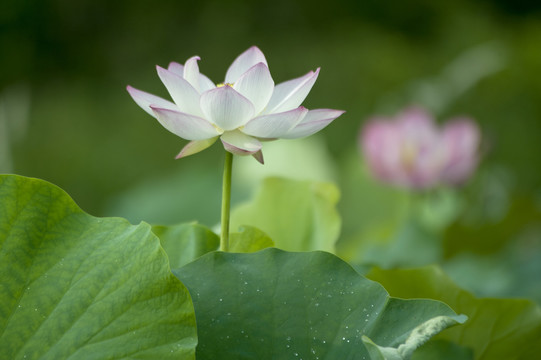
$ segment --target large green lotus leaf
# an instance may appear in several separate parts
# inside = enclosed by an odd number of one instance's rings
[[[438,338],[449,340],[461,346],[473,348],[474,358],[490,360],[531,359],[537,358],[541,352],[541,311],[539,307],[531,301],[518,299],[504,299],[476,298],[471,294],[461,289],[437,267],[432,266],[415,269],[408,269],[388,270],[374,269],[368,274],[369,278],[379,282],[394,296],[405,298],[416,298],[423,297],[437,299],[445,302],[458,312],[468,315],[469,319],[465,325],[451,329],[439,335]]]
[[[207,253],[218,249],[220,241],[219,236],[206,227],[196,223],[183,223],[178,225],[168,226],[164,226],[158,225],[152,226],[153,233],[159,237],[162,246],[168,255],[170,266],[172,269],[180,267]]]
[[[81,211],[69,196],[59,188],[44,181],[16,176],[0,176],[0,320],[0,350],[2,359],[193,359],[197,341],[194,310],[187,289],[171,274],[166,256],[148,224],[132,225],[120,218],[95,218]]]
[[[390,297],[382,286],[361,276],[346,263],[334,255],[324,252],[313,252],[293,253],[271,248],[256,253],[240,254],[216,252],[208,254],[174,272],[190,290],[196,311],[199,343],[197,350],[197,359],[371,359],[363,342],[363,335],[379,346],[397,348],[408,340],[412,349],[426,341],[435,333],[428,331],[422,336],[414,332],[416,328],[426,326],[429,322],[444,320],[446,326],[465,321],[465,316],[458,316],[443,302],[428,300],[403,300]]]
[[[340,230],[341,220],[335,208],[339,198],[339,191],[333,184],[320,182],[291,180],[280,178],[267,178],[263,182],[260,190],[252,202],[241,205],[234,209],[231,216],[231,227],[234,229],[244,225],[255,226],[268,234],[278,248],[291,251],[299,251],[322,250],[333,252]]]

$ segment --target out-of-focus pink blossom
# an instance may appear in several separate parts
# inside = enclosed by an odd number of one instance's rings
[[[442,181],[449,184],[460,184],[467,180],[477,167],[479,159],[478,149],[481,136],[479,128],[471,119],[464,118],[456,119],[446,124],[443,129],[443,141],[445,145],[446,152],[446,156],[445,166],[442,172]]]
[[[420,108],[409,108],[398,115],[393,119],[377,117],[372,119],[363,127],[360,137],[360,145],[368,167],[375,177],[384,182],[402,187],[420,189],[429,188],[439,184],[457,185],[468,179],[475,169],[479,160],[478,151],[480,139],[480,132],[474,121],[468,118],[451,119],[442,129],[438,128],[430,114]]]

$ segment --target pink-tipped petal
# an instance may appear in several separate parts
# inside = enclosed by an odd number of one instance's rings
[[[252,155],[258,162],[264,165],[264,159],[263,154],[261,150],[260,150]]]
[[[185,145],[181,151],[175,158],[175,159],[179,159],[199,152],[204,150],[214,144],[218,138],[218,137],[208,139],[191,141],[189,143]]]
[[[267,65],[263,63],[258,63],[245,72],[234,84],[233,88],[251,101],[254,106],[254,113],[259,114],[267,104],[272,95],[274,87],[274,83]]]
[[[206,76],[203,74],[199,73],[199,92],[201,93],[216,87],[214,83]],[[184,78],[184,66],[180,64],[175,62],[171,62],[168,67],[168,70],[175,73],[183,78]]]
[[[184,76],[184,67],[183,65],[176,62],[170,62],[167,69],[168,70],[175,73],[183,78]]]
[[[244,134],[238,130],[225,132],[221,137],[221,140],[223,144],[225,149],[230,152],[237,155],[251,155],[256,153],[261,150],[262,144],[256,139],[250,136]]]
[[[207,118],[223,130],[233,130],[245,124],[254,115],[254,108],[251,102],[228,85],[207,91],[201,95],[200,104],[203,112]]]
[[[200,91],[199,84],[199,69],[197,61],[200,60],[200,56],[194,56],[189,58],[184,65],[184,69],[183,78],[189,82],[198,92]]]
[[[321,130],[328,125],[334,120],[345,112],[341,110],[325,109],[317,109],[315,110],[310,110],[304,117],[301,122],[280,138],[287,139],[292,139],[304,137],[309,136]]]
[[[406,109],[399,114],[395,117],[397,126],[402,129],[402,131],[410,133],[422,133],[424,137],[424,135],[430,133],[429,137],[438,132],[434,119],[431,114],[422,108],[418,107],[411,107]]]
[[[165,109],[176,110],[178,111],[178,107],[173,103],[162,98],[143,91],[139,90],[128,85],[127,90],[135,102],[146,112],[153,117],[156,118],[156,116],[150,106],[155,105]]]
[[[481,137],[479,127],[470,119],[464,118],[451,121],[444,126],[443,131],[443,141],[446,152],[445,166],[442,172],[442,182],[450,184],[460,184],[467,180],[476,168],[479,159],[478,150]]]
[[[241,54],[236,58],[228,69],[226,74],[225,81],[227,83],[233,84],[239,79],[241,75],[251,68],[253,66],[261,62],[267,65],[267,62],[264,55],[259,48],[253,46]]]
[[[167,109],[151,106],[158,120],[166,129],[180,137],[189,140],[199,140],[208,139],[220,135],[220,132],[211,124],[205,119],[192,115]]]
[[[275,86],[274,91],[270,100],[264,113],[284,112],[299,107],[307,96],[317,79],[320,69],[319,67],[315,72],[311,71],[304,76],[281,83]]]
[[[401,159],[401,149],[400,134],[395,123],[383,118],[372,118],[364,125],[360,136],[362,152],[369,168],[375,177],[383,181],[394,184],[401,167],[400,163]]]
[[[182,113],[183,112],[201,117],[203,114],[199,105],[199,100],[200,96],[197,90],[186,80],[176,73],[165,69],[157,65],[157,71],[160,78],[171,96]]]
[[[299,108],[285,112],[260,116],[249,121],[241,131],[249,135],[261,138],[279,138],[285,135],[293,128],[300,123],[308,112],[308,110],[301,106]]]

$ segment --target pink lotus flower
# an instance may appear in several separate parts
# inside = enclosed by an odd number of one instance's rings
[[[393,119],[379,118],[374,118],[364,126],[360,136],[360,141],[363,153],[369,168],[375,177],[384,182],[403,187],[421,189],[428,188],[442,183],[452,185],[460,184],[467,180],[476,168],[479,159],[478,150],[480,139],[480,132],[477,126],[470,118],[460,118],[451,120],[441,130],[436,126],[432,117],[421,108],[409,108]]]
[[[252,155],[263,164],[262,141],[268,140],[301,138],[318,132],[344,112],[339,110],[325,109],[309,110],[300,105],[309,93],[319,74],[319,67],[315,72],[311,71],[304,76],[275,85],[262,52],[255,46],[250,48],[237,57],[227,71],[224,82],[216,85],[207,77],[199,72],[197,56],[192,57],[183,65],[174,62],[170,63],[167,69],[157,66],[158,74],[175,103],[128,86],[127,90],[138,105],[149,114],[157,119],[167,130],[184,139],[191,140],[176,157],[181,158],[204,150],[220,138],[226,151],[239,155]]]

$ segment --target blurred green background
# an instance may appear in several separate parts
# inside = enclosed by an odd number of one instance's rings
[[[362,228],[374,225],[373,217],[388,218],[403,210],[402,199],[411,195],[374,184],[365,176],[356,141],[361,124],[374,114],[392,114],[411,104],[424,105],[441,120],[466,113],[478,121],[483,131],[483,164],[471,183],[450,197],[462,204],[448,220],[433,220],[447,225],[439,233],[448,270],[465,284],[472,272],[499,280],[493,287],[470,286],[479,294],[541,297],[541,168],[541,3],[521,0],[435,2],[428,0],[306,1],[283,0],[175,1],[171,0],[135,1],[2,0],[0,10],[0,172],[43,178],[65,189],[85,211],[97,216],[124,216],[134,223],[143,220],[163,224],[197,220],[211,227],[218,222],[223,151],[219,145],[181,161],[173,158],[186,142],[163,129],[134,103],[125,90],[126,84],[167,98],[167,92],[156,75],[155,64],[165,66],[171,61],[183,62],[192,55],[201,55],[200,70],[217,83],[222,81],[226,70],[236,56],[254,44],[265,53],[276,84],[322,66],[320,77],[304,104],[308,108],[334,108],[348,111],[320,134],[305,140],[267,144],[264,149],[266,165],[262,167],[249,157],[235,162],[234,204],[249,198],[260,179],[269,174],[337,182],[343,195],[339,207],[342,219],[341,249],[348,249]],[[435,195],[440,210],[446,195]],[[405,261],[386,265],[420,265]]]

